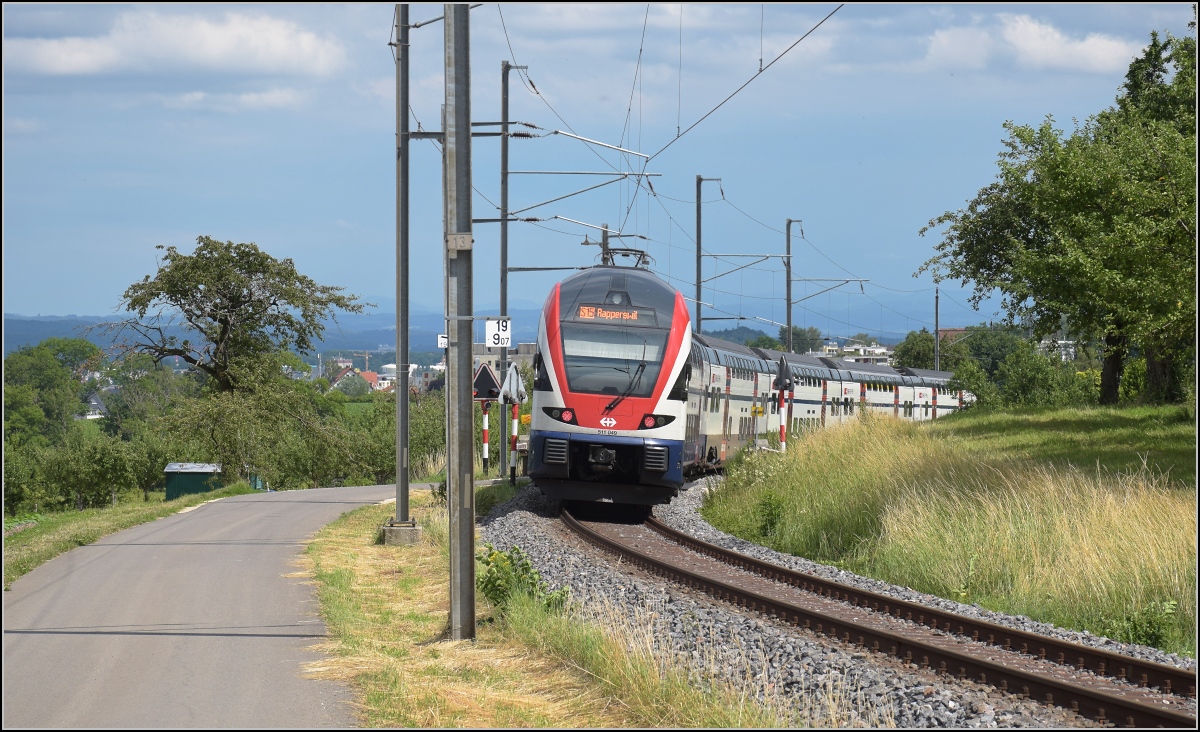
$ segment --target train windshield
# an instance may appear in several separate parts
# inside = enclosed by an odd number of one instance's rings
[[[576,393],[609,394],[616,396],[645,397],[651,394],[660,372],[668,331],[654,328],[562,323],[562,339],[565,367],[569,390]]]

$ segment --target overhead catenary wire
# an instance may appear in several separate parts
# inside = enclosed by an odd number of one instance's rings
[[[686,129],[681,132],[677,132],[677,136],[668,142],[648,159],[652,160],[665,151],[681,138],[714,113],[735,96],[803,41],[843,7],[844,3],[838,6],[769,63],[756,73],[719,103]],[[681,12],[681,25],[682,23],[682,10]],[[682,45],[680,40],[680,49]]]
[[[756,78],[785,56],[844,6],[841,3],[769,63],[763,65],[762,60],[765,43],[765,8],[760,8],[760,70],[719,103],[684,130],[681,126],[682,21],[683,7],[680,8],[679,38],[679,82],[677,90],[677,137],[645,159],[642,166],[631,166],[635,170],[639,167],[644,171],[649,161],[662,153],[680,137],[686,134],[726,104]],[[644,42],[648,25],[649,5],[644,14],[644,21],[630,94],[627,103],[627,112],[620,139],[623,146],[628,138],[632,142],[632,102],[642,76],[641,64],[644,57]],[[671,227],[679,229],[687,239],[694,241],[693,237],[676,219],[660,199],[660,197],[681,203],[694,203],[646,190],[647,198],[653,197],[670,223],[668,230],[672,234]],[[527,72],[518,72],[527,90],[537,96],[564,126],[574,132],[573,128],[535,85]],[[643,177],[639,175],[620,222],[621,230],[625,228],[642,192],[641,184]],[[727,197],[722,189],[720,199],[736,211],[769,231],[783,233],[780,229],[769,225],[749,213]],[[803,240],[820,256],[842,271],[854,276],[858,276],[833,259],[807,238],[802,236]],[[516,66],[515,50],[502,11],[498,6],[498,13],[511,57]],[[589,150],[609,168],[620,174],[620,169],[589,145]],[[687,248],[646,236],[646,240],[670,249],[679,248],[682,252]],[[525,221],[540,228],[567,236],[571,236],[570,232],[561,231],[535,222],[540,220]],[[873,283],[867,283],[886,290],[901,292],[918,292],[922,290],[903,290]],[[908,318],[912,317],[888,307],[868,296],[874,302],[894,313]],[[495,206],[489,198],[476,189],[482,199]],[[617,179],[624,183],[630,175],[626,174]],[[751,268],[761,272],[771,272],[771,270],[760,268]],[[747,296],[756,299],[770,300],[771,298]],[[639,207],[639,223],[642,218]],[[650,225],[647,217],[646,226]],[[622,153],[622,158],[628,157]],[[961,307],[961,303],[954,302]]]
[[[518,68],[518,77],[527,90],[541,100],[562,124],[575,135],[575,130],[558,112],[538,89],[534,83],[527,70]],[[502,27],[514,66],[519,66],[516,61],[512,43],[508,33],[501,6],[498,2],[496,6],[500,18]],[[617,172],[622,172],[588,144],[584,143],[591,152],[608,167]]]

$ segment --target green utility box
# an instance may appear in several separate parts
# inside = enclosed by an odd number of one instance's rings
[[[165,476],[165,499],[169,501],[187,494],[204,493],[218,488],[222,485],[220,464],[195,463],[169,463],[164,470]]]

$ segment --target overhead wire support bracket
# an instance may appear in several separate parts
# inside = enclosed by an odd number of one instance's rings
[[[409,28],[413,29],[444,20],[444,15],[424,21],[422,21],[409,25]],[[468,9],[471,10],[482,6],[483,3],[470,5]]]
[[[714,276],[704,280],[701,282],[707,282],[727,275],[740,270],[768,260],[770,258],[766,256],[761,256],[760,258],[748,264],[743,265],[723,273]]]
[[[787,259],[791,255],[767,254],[703,254],[700,256],[707,257],[720,258],[725,257],[729,258],[740,257],[757,257],[756,261],[735,268],[726,272],[718,274],[707,279],[701,280],[701,284],[713,280],[773,258]]]
[[[594,225],[556,215],[553,219],[561,220],[606,232],[616,236],[635,236],[644,239],[648,239],[645,236],[638,234],[627,235],[617,231],[609,229],[603,226]]]
[[[510,214],[514,215],[577,195],[624,180],[628,176],[622,175],[622,176],[611,180],[570,193],[536,204],[515,211],[511,211]]]
[[[589,144],[592,144],[648,159],[648,155],[594,140],[570,133],[557,130],[553,130],[549,134],[561,135],[579,140]]]
[[[824,280],[810,280],[813,281],[835,281],[838,283],[820,291],[796,300],[792,300],[790,304],[796,304],[816,296],[835,289],[850,282],[860,282],[860,291],[862,288],[862,283],[870,280],[862,279],[846,279],[838,280],[826,279]]]
[[[511,272],[524,272],[547,271],[572,271],[588,269],[588,267],[577,266],[573,267],[510,267],[506,268],[506,271]]]
[[[510,175],[514,174],[529,175],[598,175],[632,177],[660,177],[664,174],[656,173],[643,173],[631,171],[509,171]]]

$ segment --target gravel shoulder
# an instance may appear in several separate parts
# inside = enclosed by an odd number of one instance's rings
[[[482,540],[504,549],[518,544],[552,588],[569,587],[576,612],[583,617],[620,617],[632,627],[649,629],[656,652],[674,657],[700,684],[711,678],[734,683],[755,696],[798,710],[794,723],[805,723],[816,701],[837,707],[830,717],[840,726],[961,727],[1091,727],[1100,725],[1065,710],[1052,708],[967,681],[954,680],[851,645],[836,642],[754,613],[739,613],[700,594],[670,585],[642,571],[597,558],[596,551],[570,536],[556,521],[558,506],[531,485],[509,502],[496,507],[482,523]],[[761,559],[877,592],[975,617],[1184,668],[1195,668],[1195,661],[1162,653],[1156,649],[1121,644],[1089,634],[1066,631],[1019,616],[1009,616],[919,593],[757,546],[714,529],[697,514],[707,483],[691,483],[671,505],[655,507],[655,515],[664,522],[701,539]]]

